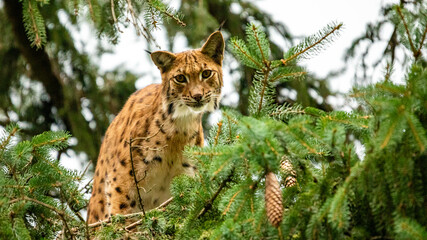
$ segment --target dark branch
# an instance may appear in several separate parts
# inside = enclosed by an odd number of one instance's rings
[[[218,189],[215,193],[206,203],[204,207],[200,212],[197,217],[199,218],[201,217],[208,211],[212,208],[213,203],[223,189],[227,184],[228,183],[232,181],[232,178],[234,174],[234,169],[232,169],[230,173],[221,183]]]
[[[23,10],[21,1],[9,0],[5,0],[4,3],[5,11],[13,30],[15,41],[21,53],[31,67],[32,75],[31,77],[41,82],[49,95],[51,99],[50,103],[51,103],[60,110],[64,105],[63,87],[59,76],[55,73],[48,55],[44,50],[44,48],[38,49],[31,47],[31,44],[27,37],[23,23],[23,16],[22,14]]]
[[[137,191],[139,203],[141,209],[145,218],[145,213],[144,206],[142,202],[142,197],[141,197],[138,185],[138,181],[136,177],[136,174],[134,164],[132,153],[132,143],[133,141],[131,137],[129,141],[130,158],[132,170],[134,180],[136,189]]]

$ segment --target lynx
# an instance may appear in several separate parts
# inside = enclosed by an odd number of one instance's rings
[[[224,41],[221,33],[217,31],[210,36],[201,49],[191,50],[175,54],[165,51],[156,51],[151,54],[151,58],[161,73],[162,83],[150,85],[132,94],[120,112],[115,118],[107,130],[101,146],[94,177],[92,194],[88,208],[88,223],[92,223],[106,219],[115,214],[127,214],[151,209],[155,208],[170,197],[170,184],[172,179],[179,174],[186,174],[193,175],[197,168],[184,157],[182,151],[186,145],[194,145],[203,146],[204,140],[201,118],[204,113],[219,108],[221,89],[223,84],[222,75],[222,64],[224,49]]]

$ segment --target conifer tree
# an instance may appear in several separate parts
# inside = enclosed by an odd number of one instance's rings
[[[79,211],[86,207],[87,201],[81,188],[82,176],[76,172],[68,170],[59,165],[59,161],[52,157],[52,151],[58,151],[67,146],[67,141],[70,136],[67,132],[62,131],[54,132],[45,132],[32,138],[28,141],[22,141],[19,137],[19,126],[12,124],[6,128],[6,132],[0,134],[0,239],[54,239],[61,230],[66,239],[74,239],[75,234],[72,229],[76,226],[83,226],[85,221]],[[86,232],[83,227],[80,233],[85,236]]]
[[[187,25],[181,20],[182,16],[177,12],[161,0],[135,1],[130,0],[122,1],[117,0],[105,1],[90,0],[86,1],[74,0],[72,1],[66,1],[68,8],[74,10],[74,15],[78,16],[83,9],[88,9],[89,16],[100,34],[107,35],[111,40],[117,39],[120,32],[120,25],[127,25],[126,22],[130,22],[135,28],[137,35],[142,35],[147,40],[155,43],[155,39],[151,36],[150,30],[159,26],[163,21],[167,21],[171,19],[181,26]],[[39,9],[45,7],[50,4],[48,0],[21,0],[23,7],[22,12],[25,29],[32,46],[40,48],[46,44],[47,39],[45,21]],[[145,22],[141,21],[139,18],[140,15],[144,15]],[[112,24],[104,18],[111,18]],[[118,9],[125,9],[125,11],[121,11]]]
[[[336,111],[326,112],[316,108],[276,104],[275,84],[305,75],[305,70],[298,66],[298,62],[319,52],[339,34],[342,24],[331,24],[285,52],[283,58],[271,60],[269,42],[260,25],[252,24],[247,25],[246,40],[233,38],[229,42],[229,48],[243,64],[256,70],[250,96],[250,116],[244,116],[230,109],[223,109],[223,118],[211,129],[207,147],[188,147],[184,154],[197,165],[198,171],[195,177],[183,176],[176,177],[171,187],[173,197],[154,210],[122,216],[115,216],[105,221],[86,226],[77,212],[86,204],[77,187],[79,176],[60,167],[48,154],[49,149],[61,149],[69,134],[48,132],[27,141],[15,144],[10,140],[17,130],[12,125],[0,143],[1,185],[0,220],[5,223],[0,226],[2,236],[20,238],[39,238],[37,229],[48,229],[45,238],[60,235],[69,238],[97,237],[101,239],[115,239],[125,237],[140,239],[368,239],[427,239],[427,152],[427,83],[426,62],[423,49],[426,39],[426,23],[416,24],[409,22],[410,11],[394,6],[395,17],[399,19],[400,34],[413,60],[402,85],[392,82],[391,68],[388,68],[382,82],[355,89],[351,95],[361,103],[359,110],[351,112]],[[365,154],[357,153],[355,146],[361,142]]]

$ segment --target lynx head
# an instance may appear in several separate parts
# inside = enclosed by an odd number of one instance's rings
[[[169,113],[174,118],[197,115],[207,111],[212,111],[219,107],[221,88],[223,84],[222,75],[222,64],[224,49],[224,40],[220,31],[215,31],[208,39],[202,48],[174,54],[166,51],[156,51],[151,54],[151,58],[161,72],[162,78],[162,94],[164,99],[165,107]]]

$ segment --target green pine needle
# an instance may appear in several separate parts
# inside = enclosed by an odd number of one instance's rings
[[[44,20],[39,10],[38,6],[37,1],[31,0],[22,0],[23,8],[23,20],[27,35],[31,43],[31,46],[35,46],[38,49],[45,45],[47,40],[46,39],[46,31],[45,27]]]
[[[284,58],[281,60],[284,65],[287,65],[296,60],[307,59],[312,56],[318,54],[322,50],[335,39],[335,37],[339,35],[340,30],[344,24],[341,23],[337,24],[333,23],[328,25],[316,34],[308,37],[304,39],[301,43],[296,46],[291,48],[289,51],[284,54]]]

